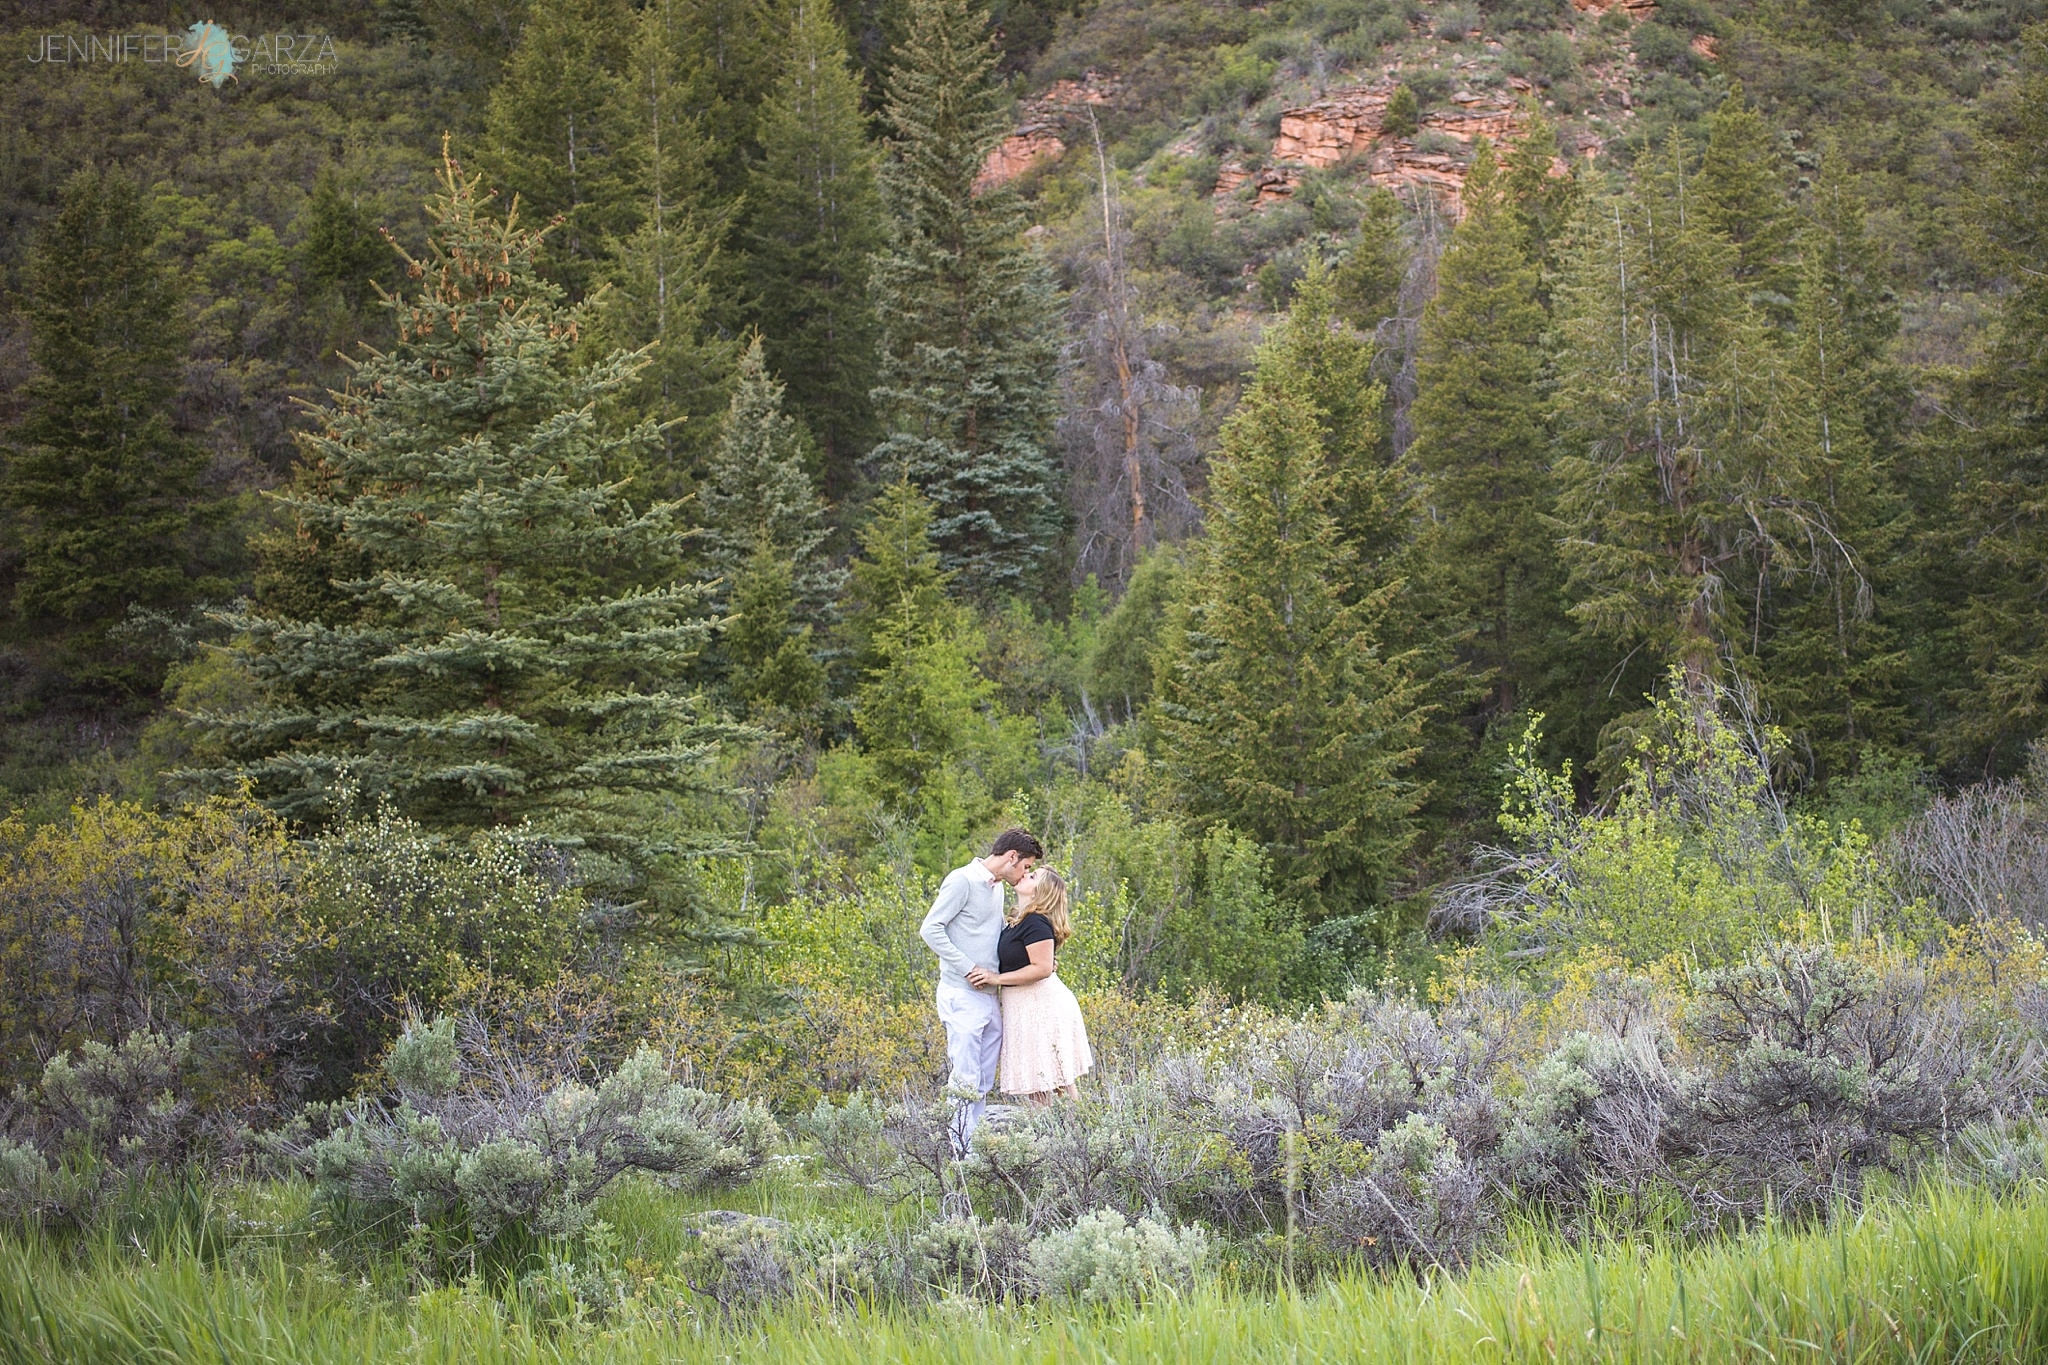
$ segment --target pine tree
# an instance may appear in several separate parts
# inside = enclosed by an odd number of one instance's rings
[[[829,622],[843,574],[832,569],[817,551],[826,536],[824,507],[805,465],[812,448],[800,423],[783,411],[783,386],[768,373],[760,338],[755,337],[740,362],[735,390],[699,491],[704,523],[699,541],[707,575],[721,581],[712,593],[715,606],[737,617],[724,628],[711,661],[744,701],[770,703],[796,716],[809,714],[792,700],[822,686],[823,664],[814,658],[800,668],[790,652]]]
[[[911,0],[906,35],[890,78],[887,120],[893,137],[882,180],[890,215],[888,245],[875,262],[874,288],[885,331],[877,396],[888,436],[873,455],[885,474],[904,473],[934,504],[933,540],[963,589],[983,598],[1026,591],[1041,577],[1058,529],[1057,469],[1049,449],[1057,364],[1056,301],[1048,272],[1021,240],[1021,210],[1009,187],[974,192],[986,152],[1008,132],[1007,99],[992,75],[994,60],[985,13],[974,0]]]
[[[704,141],[711,193],[721,204],[732,205],[747,189],[749,166],[762,155],[757,119],[781,72],[795,21],[794,0],[654,0],[661,10],[666,49],[672,56]]]
[[[549,235],[544,269],[576,299],[596,284],[611,240],[628,232],[635,223],[633,147],[622,101],[622,82],[632,41],[632,21],[625,0],[562,0],[533,7],[501,82],[492,90],[480,160],[486,177],[499,192],[517,196],[522,215],[544,223],[559,216],[561,225]]]
[[[711,573],[732,576],[765,544],[792,566],[802,566],[803,583],[799,594],[822,604],[836,593],[837,577],[817,563],[814,552],[825,537],[824,506],[806,466],[812,447],[801,423],[784,411],[784,386],[768,371],[761,337],[751,338],[737,368],[735,389],[699,491],[703,520],[700,542]]]
[[[1542,393],[1546,320],[1525,226],[1489,148],[1482,140],[1462,195],[1466,212],[1438,266],[1438,291],[1422,317],[1416,400],[1411,410],[1416,436],[1405,457],[1422,476],[1425,498],[1441,527],[1430,563],[1439,596],[1459,604],[1471,623],[1470,659],[1488,689],[1480,711],[1487,721],[1509,715],[1527,702],[1545,669],[1563,621],[1554,539],[1546,518],[1553,501]]]
[[[729,599],[732,615],[718,642],[728,670],[727,689],[748,713],[789,733],[815,733],[818,715],[826,700],[827,671],[819,655],[818,637],[812,622],[798,619],[799,598],[792,564],[763,539],[747,562],[734,573]]]
[[[1383,319],[1392,315],[1407,272],[1407,253],[1400,235],[1399,204],[1392,192],[1381,186],[1368,193],[1358,238],[1333,272],[1333,286],[1339,310],[1347,323],[1370,335]]]
[[[868,293],[870,257],[881,244],[881,209],[858,83],[848,66],[843,38],[828,6],[819,0],[797,0],[794,26],[780,79],[759,113],[756,136],[762,150],[748,177],[746,245],[750,318],[766,337],[770,367],[786,378],[791,407],[817,439],[824,455],[826,488],[842,494],[853,486],[853,462],[874,443],[875,434],[872,399],[879,328]]]
[[[392,300],[398,344],[367,358],[303,444],[311,473],[278,500],[306,539],[349,548],[362,571],[309,619],[258,608],[231,616],[233,662],[261,685],[269,701],[256,709],[200,719],[219,733],[235,761],[185,778],[213,788],[246,781],[277,811],[308,823],[328,819],[351,791],[438,830],[510,829],[565,850],[600,897],[671,925],[688,922],[689,902],[669,868],[674,855],[707,845],[697,804],[715,795],[705,770],[724,731],[672,687],[689,671],[707,629],[696,589],[680,581],[685,532],[673,503],[630,504],[609,470],[654,438],[651,424],[610,436],[597,425],[595,404],[624,386],[642,360],[622,352],[587,367],[573,362],[581,318],[534,269],[542,235],[490,213],[476,181],[447,159],[431,215],[429,252],[406,263],[413,290]]]
[[[201,533],[210,516],[198,485],[207,457],[172,425],[170,406],[178,390],[190,332],[175,278],[155,257],[158,226],[135,183],[117,172],[85,170],[69,180],[56,213],[39,235],[28,264],[25,313],[35,369],[22,394],[26,414],[14,433],[2,491],[17,556],[12,606],[35,638],[58,644],[58,662],[83,688],[116,695],[150,690],[157,672],[106,636],[134,607],[171,608],[226,589],[224,582],[203,577]]]
[[[1812,396],[1815,447],[1807,461],[1807,499],[1824,512],[1847,554],[1823,561],[1818,572],[1795,576],[1777,588],[1761,663],[1762,695],[1802,751],[1816,780],[1851,771],[1867,745],[1901,746],[1909,734],[1903,692],[1909,668],[1896,625],[1895,588],[1902,588],[1904,513],[1887,479],[1904,388],[1886,356],[1899,318],[1881,285],[1882,265],[1836,155],[1824,156],[1800,237],[1793,365]]]
[[[1957,534],[1934,536],[1955,551],[1968,576],[1968,602],[1955,639],[1971,673],[1954,721],[1949,755],[1981,772],[2016,768],[2027,742],[2048,733],[2048,522],[2048,25],[2036,24],[2025,35],[2016,117],[1996,152],[1980,214],[1993,261],[2011,283],[1990,353],[1962,387],[1963,424],[1939,437],[1949,468],[1963,470],[1954,497]]]
[[[1391,92],[1383,112],[1381,130],[1384,136],[1400,139],[1413,137],[1419,129],[1420,102],[1414,90],[1406,84],[1400,84]]]
[[[721,303],[722,283],[733,262],[724,245],[732,227],[732,212],[715,191],[688,45],[687,0],[653,0],[638,16],[620,102],[621,118],[632,153],[632,207],[639,224],[626,239],[611,244],[606,289],[595,316],[598,337],[605,346],[634,350],[651,346],[650,360],[627,391],[625,405],[633,419],[659,419],[663,432],[651,483],[666,495],[684,491],[692,465],[709,448],[734,361],[734,346],[720,334],[720,322],[733,311]]]
[[[1412,816],[1423,794],[1405,775],[1416,757],[1423,718],[1419,687],[1403,666],[1387,659],[1377,632],[1386,594],[1357,597],[1347,591],[1358,573],[1356,548],[1342,533],[1342,477],[1325,452],[1325,426],[1302,386],[1289,381],[1276,344],[1268,343],[1255,381],[1227,424],[1211,473],[1205,537],[1197,543],[1180,626],[1181,652],[1167,668],[1151,715],[1160,761],[1185,809],[1204,826],[1227,825],[1264,845],[1286,895],[1331,934],[1362,926],[1379,909],[1388,879],[1415,835]]]
[[[931,540],[932,510],[928,501],[908,482],[900,479],[876,499],[851,572],[852,606],[848,623],[858,675],[854,723],[858,745],[872,764],[883,799],[899,811],[913,809],[944,776],[945,763],[964,743],[990,688],[972,665],[979,650],[965,611],[948,597],[949,577]]]
[[[1783,165],[1774,131],[1759,112],[1747,105],[1738,81],[1709,120],[1709,139],[1690,198],[1694,211],[1736,248],[1732,274],[1744,297],[1775,321],[1788,321],[1797,284],[1792,250],[1797,224],[1785,189]]]
[[[1680,664],[1689,694],[1704,703],[1723,660],[1753,652],[1770,587],[1794,574],[1845,566],[1825,509],[1811,498],[1816,431],[1811,393],[1779,341],[1744,298],[1738,249],[1689,204],[1682,149],[1673,144],[1620,199],[1589,203],[1577,226],[1558,298],[1558,373],[1553,412],[1561,530],[1570,576],[1571,611],[1588,630],[1659,670]]]
[[[1548,280],[1557,265],[1557,246],[1571,223],[1578,193],[1577,181],[1558,172],[1559,145],[1557,131],[1532,97],[1525,97],[1520,133],[1506,145],[1500,163],[1504,193],[1521,228],[1526,251],[1537,272],[1539,297],[1548,305]]]
[[[1373,571],[1389,565],[1406,542],[1407,492],[1401,471],[1382,462],[1382,410],[1386,390],[1371,376],[1376,352],[1372,340],[1339,318],[1334,279],[1320,261],[1315,261],[1299,283],[1284,322],[1261,348],[1258,360],[1258,381],[1270,387],[1288,387],[1306,404],[1316,421],[1317,442],[1331,477],[1331,512],[1355,562],[1353,589],[1365,595],[1378,591],[1386,574]]]
[[[339,169],[331,164],[321,169],[302,217],[301,257],[306,276],[316,289],[333,289],[351,309],[360,305],[368,295],[371,280],[393,260],[391,251],[377,234],[370,215],[344,185]]]

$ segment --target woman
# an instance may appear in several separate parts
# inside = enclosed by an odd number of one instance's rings
[[[1037,1103],[1049,1103],[1054,1092],[1075,1098],[1077,1079],[1092,1068],[1094,1059],[1076,997],[1056,975],[1055,953],[1071,934],[1065,883],[1054,870],[1042,866],[1018,884],[1017,905],[999,939],[997,973],[982,972],[982,983],[1002,986],[1001,1090]]]

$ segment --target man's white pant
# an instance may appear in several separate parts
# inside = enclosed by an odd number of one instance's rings
[[[937,985],[935,1006],[946,1033],[950,1068],[949,1085],[954,1091],[971,1093],[976,1098],[959,1104],[953,1124],[953,1143],[956,1153],[963,1155],[986,1110],[985,1095],[996,1086],[1002,1039],[1002,1016],[998,994],[942,981]]]

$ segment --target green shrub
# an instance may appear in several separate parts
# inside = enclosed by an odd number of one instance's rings
[[[1792,812],[1772,780],[1784,735],[1756,721],[1732,692],[1703,712],[1671,698],[1660,703],[1629,759],[1623,780],[1609,807],[1581,813],[1569,765],[1551,772],[1539,764],[1540,722],[1532,722],[1514,759],[1500,823],[1517,842],[1513,849],[1482,851],[1486,874],[1440,890],[1434,914],[1439,928],[1471,932],[1491,924],[1497,947],[1538,957],[1570,946],[1606,948],[1640,964],[1683,951],[1709,966],[1742,960],[1754,946],[1800,923],[1853,938],[1884,931],[1924,937],[1934,929],[1933,911],[1920,903],[1900,904],[1870,843],[1855,827],[1827,827]]]
[[[516,1057],[496,1053],[473,1021],[461,1041],[451,1020],[410,1025],[392,1049],[383,1072],[397,1103],[367,1099],[314,1109],[303,1126],[273,1136],[271,1149],[292,1157],[311,1175],[337,1227],[391,1237],[408,1226],[431,1232],[442,1256],[488,1246],[509,1230],[544,1239],[574,1235],[588,1223],[592,1202],[620,1175],[633,1170],[657,1173],[679,1188],[722,1187],[746,1180],[763,1165],[778,1140],[778,1127],[762,1107],[749,1103],[727,1104],[717,1096],[677,1084],[666,1064],[644,1047],[594,1087],[533,1072]]]
[[[386,812],[344,824],[306,846],[305,915],[320,945],[304,964],[326,982],[330,1013],[320,1060],[330,1094],[341,1092],[391,1045],[410,1009],[432,1013],[448,1005],[467,964],[488,964],[493,977],[508,985],[531,986],[554,976],[584,942],[586,901],[571,879],[569,864],[551,849],[527,843],[511,830],[464,839],[432,834],[415,823]]]
[[[1072,1227],[1043,1234],[1031,1243],[1024,1256],[1030,1280],[1042,1295],[1090,1304],[1111,1304],[1147,1298],[1159,1292],[1178,1293],[1191,1289],[1210,1266],[1211,1248],[1207,1234],[1198,1225],[1179,1229],[1148,1216],[1132,1222],[1114,1210],[1101,1210],[1083,1217]]]
[[[1697,55],[1691,50],[1689,35],[1679,29],[1656,20],[1637,24],[1633,37],[1633,47],[1638,58],[1645,66],[1679,75],[1688,75],[1698,67]]]
[[[933,1223],[912,1236],[908,1250],[908,1268],[915,1283],[931,1291],[989,1300],[1004,1300],[1029,1288],[1030,1282],[1026,1259],[1029,1249],[1023,1228],[1002,1219],[987,1221],[971,1217]]]
[[[1577,69],[1578,59],[1571,41],[1561,33],[1551,31],[1522,35],[1516,38],[1507,66],[1510,72],[1527,78],[1540,87],[1551,87],[1565,80]]]
[[[1414,136],[1418,128],[1421,110],[1418,94],[1410,84],[1405,83],[1396,87],[1389,98],[1383,114],[1382,135],[1394,138],[1409,138]]]
[[[1252,46],[1220,46],[1209,55],[1209,71],[1195,83],[1193,97],[1195,107],[1203,112],[1218,111],[1235,112],[1249,107],[1264,97],[1270,88],[1277,64],[1261,56]]]

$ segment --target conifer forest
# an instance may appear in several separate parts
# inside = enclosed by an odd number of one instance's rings
[[[286,0],[13,0],[0,24],[0,1362],[845,1360],[2020,1361],[2048,1353],[2048,11],[2036,0]],[[1001,1094],[971,1137],[927,915],[945,877],[1021,828],[1066,887],[1057,963],[1094,1048],[1077,1096]]]

